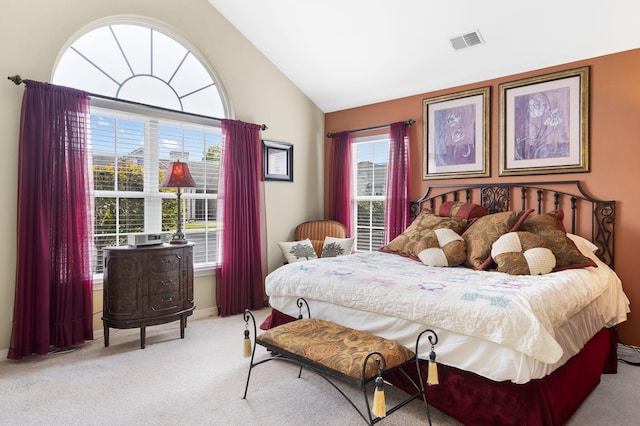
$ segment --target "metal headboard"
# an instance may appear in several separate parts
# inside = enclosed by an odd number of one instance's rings
[[[515,210],[535,209],[537,213],[560,209],[565,212],[565,220],[570,217],[570,226],[565,225],[568,231],[575,234],[587,228],[579,222],[585,217],[580,212],[590,205],[589,225],[590,235],[586,231],[580,234],[592,241],[598,248],[596,255],[613,269],[614,265],[614,244],[615,200],[600,200],[589,195],[583,190],[580,181],[555,181],[550,182],[479,183],[475,184],[432,184],[428,186],[423,196],[410,204],[411,217],[415,218],[424,208],[437,213],[439,205],[449,200],[460,201],[482,205],[491,213]]]

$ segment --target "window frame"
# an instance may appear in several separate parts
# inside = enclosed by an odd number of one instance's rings
[[[385,133],[368,136],[353,138],[352,143],[352,209],[353,217],[352,222],[353,234],[355,238],[354,245],[356,251],[364,251],[358,249],[360,243],[358,240],[358,228],[364,228],[369,229],[369,252],[379,249],[373,245],[374,239],[373,234],[377,231],[382,231],[383,235],[382,241],[384,241],[384,203],[386,203],[386,180],[387,176],[385,172],[384,194],[380,195],[358,195],[358,157],[357,153],[358,149],[358,145],[377,143],[387,141],[387,151],[385,154],[385,161],[387,164],[387,174],[388,172],[388,151],[390,143],[389,135]],[[358,226],[358,202],[367,202],[372,203],[377,201],[383,202],[383,209],[382,226],[375,226],[372,222],[373,218],[370,214],[368,227]],[[383,242],[380,247],[385,244]]]
[[[90,97],[90,115],[102,113],[107,116],[130,120],[156,120],[156,133],[165,120],[181,123],[185,123],[189,126],[204,126],[216,129],[216,133],[222,133],[222,124],[220,119],[166,109],[142,104],[103,97]],[[144,233],[150,233],[161,232],[161,224],[162,208],[157,201],[163,199],[176,199],[176,193],[159,191],[158,167],[149,167],[144,169],[144,175],[145,187],[143,191],[103,190],[92,190],[91,198],[93,206],[96,197],[136,198],[145,200],[144,227]],[[157,164],[159,159],[159,142],[157,135],[151,138],[145,136],[144,148],[149,148],[144,151],[145,164],[148,159],[149,164]],[[219,254],[216,247],[216,262],[194,262],[194,273],[196,277],[212,275],[219,262]],[[217,193],[199,193],[191,192],[187,189],[183,189],[181,197],[184,202],[183,210],[189,200],[217,200]],[[102,284],[102,272],[93,275],[94,284]],[[157,182],[153,188],[147,188],[147,182]],[[127,235],[131,233],[119,233],[116,227],[116,235]],[[101,259],[96,252],[94,259]],[[94,233],[94,240],[100,234]],[[147,206],[151,207],[151,212],[147,211]],[[95,209],[92,214],[95,219]]]

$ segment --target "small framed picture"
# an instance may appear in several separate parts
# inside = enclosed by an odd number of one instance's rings
[[[500,98],[500,176],[582,172],[589,172],[589,144],[588,140],[589,122],[589,66],[575,69],[499,84]]]
[[[490,175],[489,162],[489,147],[490,87],[483,87],[423,100],[423,135],[424,139],[423,148],[423,180],[457,178],[486,177]]]
[[[288,143],[269,141],[263,140],[263,157],[264,181],[284,181],[293,182],[293,145]]]

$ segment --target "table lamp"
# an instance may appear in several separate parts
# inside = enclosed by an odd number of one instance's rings
[[[185,244],[187,242],[182,231],[181,202],[181,188],[195,187],[196,183],[190,173],[187,163],[178,161],[170,163],[168,171],[160,185],[163,188],[177,188],[177,205],[178,209],[177,224],[177,230],[173,235],[170,241],[171,244]]]

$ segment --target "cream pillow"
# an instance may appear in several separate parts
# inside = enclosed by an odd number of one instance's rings
[[[288,263],[293,263],[317,258],[317,255],[311,243],[310,239],[305,239],[305,240],[289,242],[277,242],[282,251]]]
[[[352,253],[354,238],[338,238],[327,236],[324,241],[321,256],[322,258],[333,257],[350,254]]]
[[[580,236],[570,233],[566,233],[567,237],[571,239],[575,243],[578,248],[583,254],[588,255],[589,252],[594,253],[598,252],[598,246],[592,242]]]

